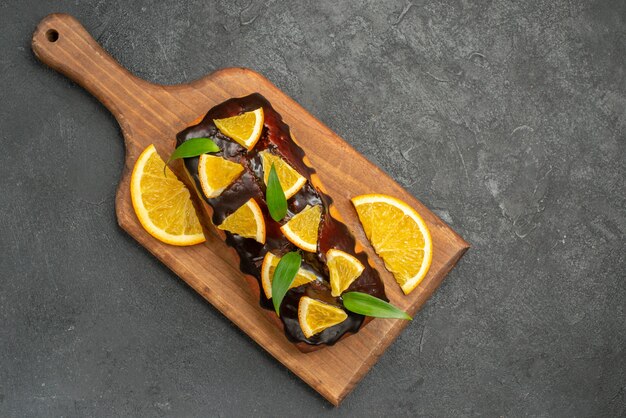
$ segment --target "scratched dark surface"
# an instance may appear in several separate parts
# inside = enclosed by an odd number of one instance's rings
[[[0,138],[0,417],[43,416],[501,416],[625,416],[626,405],[626,3],[622,1],[426,1],[282,2],[218,1],[158,2],[14,1],[0,3]],[[54,11],[73,13],[114,57],[136,74],[154,82],[173,83],[188,81],[225,66],[246,66],[262,73],[387,172],[474,245],[431,300],[338,410],[270,357],[116,226],[113,197],[122,168],[123,152],[119,128],[105,109],[79,87],[38,63],[29,49],[30,35],[41,18]]]

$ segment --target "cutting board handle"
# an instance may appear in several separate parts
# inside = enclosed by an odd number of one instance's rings
[[[140,98],[156,86],[136,77],[124,68],[103,49],[73,16],[65,14],[50,14],[39,23],[32,37],[32,49],[37,58],[50,67],[66,76],[87,90],[109,109],[121,125],[124,125],[124,115],[133,111],[133,101],[127,99],[131,97]],[[141,102],[135,104],[141,107]]]

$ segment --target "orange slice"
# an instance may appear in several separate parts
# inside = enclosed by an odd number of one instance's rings
[[[199,157],[198,174],[202,189],[207,198],[213,198],[218,196],[235,180],[239,177],[245,168],[240,164],[230,161],[218,156],[204,154]]]
[[[283,233],[288,240],[298,247],[309,252],[316,252],[317,248],[318,235],[321,218],[321,205],[308,206],[292,218],[280,228]]]
[[[263,261],[261,270],[262,286],[265,294],[268,299],[272,299],[272,281],[275,269],[281,258],[267,251]],[[290,287],[290,289],[309,283],[316,280],[317,276],[312,272],[303,268],[300,268],[297,273]]]
[[[263,108],[259,108],[253,111],[247,112],[240,115],[222,119],[216,119],[213,121],[220,132],[237,142],[248,150],[251,150],[261,137],[264,121],[264,117]]]
[[[259,153],[262,160],[265,184],[267,185],[270,171],[273,162],[281,186],[287,199],[293,196],[303,187],[307,180],[286,162],[282,158],[267,151],[263,151]]]
[[[232,233],[246,238],[250,238],[254,239],[258,242],[264,244],[266,237],[266,231],[264,219],[262,212],[256,201],[252,198],[225,219],[217,228],[228,231]]]
[[[329,249],[326,254],[328,271],[330,275],[331,295],[335,297],[339,296],[362,274],[364,267],[358,259],[351,255],[343,251],[335,249]]]
[[[201,225],[192,203],[188,189],[183,184],[165,164],[156,151],[154,145],[150,145],[144,150],[135,163],[131,177],[130,184],[131,198],[134,210],[142,226],[151,235],[162,242],[179,246],[185,246],[197,244],[205,241]]]
[[[366,235],[377,253],[383,260],[387,269],[392,273],[405,294],[408,294],[416,288],[426,275],[431,264],[433,248],[432,240],[427,225],[418,213],[404,202],[392,197],[380,194],[369,194],[351,198],[353,202]]]
[[[340,308],[318,300],[303,295],[299,301],[298,317],[300,326],[306,338],[309,338],[318,333],[330,327],[338,324],[346,320],[348,316],[345,311]]]

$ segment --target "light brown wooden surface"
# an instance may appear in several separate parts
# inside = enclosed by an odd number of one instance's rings
[[[153,142],[162,156],[167,156],[173,150],[176,134],[213,106],[227,99],[258,92],[266,97],[289,125],[307,154],[347,225],[363,245],[383,278],[390,301],[414,315],[420,308],[467,249],[469,245],[441,220],[393,180],[261,75],[244,68],[229,68],[215,72],[189,84],[172,86],[155,85],[137,78],[123,68],[98,45],[76,19],[68,15],[56,14],[44,18],[33,35],[32,47],[35,54],[41,61],[75,81],[101,101],[114,115],[122,129],[126,150],[125,166],[116,196],[116,211],[119,225],[267,351],[332,403],[337,406],[373,365],[381,354],[396,338],[408,321],[374,319],[358,333],[322,350],[307,354],[299,352],[270,321],[263,313],[226,245],[214,235],[207,235],[207,243],[191,247],[175,247],[160,243],[143,230],[133,211],[129,190],[130,173],[136,159],[144,148]],[[434,242],[434,256],[428,275],[415,291],[405,297],[366,241],[349,198],[355,195],[372,192],[389,194],[405,201],[414,207],[428,223]]]

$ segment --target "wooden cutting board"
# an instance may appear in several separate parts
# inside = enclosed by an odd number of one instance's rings
[[[172,86],[152,84],[134,76],[105,52],[74,17],[62,14],[52,14],[43,19],[35,30],[31,48],[40,60],[85,88],[109,109],[119,123],[124,137],[126,153],[125,166],[116,195],[116,212],[119,225],[261,346],[333,404],[338,405],[368,371],[409,322],[400,320],[374,319],[357,333],[330,347],[307,354],[299,352],[267,318],[250,292],[236,261],[221,240],[215,236],[208,236],[206,243],[190,247],[175,247],[160,243],[143,230],[133,211],[129,190],[130,175],[136,159],[144,148],[154,143],[161,156],[168,156],[174,148],[176,134],[215,105],[227,99],[259,92],[269,100],[295,134],[334,201],[345,222],[375,261],[390,300],[413,315],[426,301],[469,246],[461,237],[392,179],[260,74],[245,68],[229,68],[217,71],[191,83]],[[414,207],[428,223],[434,243],[434,254],[429,274],[414,292],[405,297],[368,244],[349,199],[355,195],[374,192],[389,194],[405,201]]]

